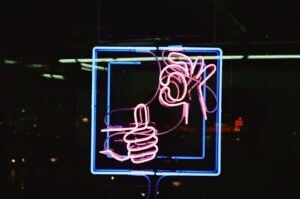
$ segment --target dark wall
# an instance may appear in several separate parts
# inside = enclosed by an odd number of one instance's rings
[[[2,64],[0,76],[1,110],[0,118],[1,174],[1,192],[10,194],[17,197],[34,196],[76,195],[81,194],[89,195],[93,193],[100,194],[105,198],[119,198],[123,196],[142,199],[147,190],[147,181],[141,177],[113,176],[92,176],[89,171],[90,121],[90,93],[91,77],[89,72],[82,71],[65,72],[65,80],[56,80],[44,78],[39,70],[24,67]],[[203,177],[186,177],[166,178],[161,181],[160,188],[161,198],[167,198],[171,195],[177,198],[182,198],[188,192],[194,192],[200,198],[273,198],[278,195],[288,198],[297,198],[299,194],[299,183],[294,183],[299,177],[299,141],[300,131],[298,123],[300,79],[299,61],[224,61],[223,86],[223,111],[222,116],[224,125],[232,126],[236,118],[243,117],[244,125],[239,133],[229,132],[223,133],[222,144],[222,174],[218,177],[213,178]],[[84,117],[88,117],[88,122],[84,122]],[[181,182],[177,188],[175,181]]]

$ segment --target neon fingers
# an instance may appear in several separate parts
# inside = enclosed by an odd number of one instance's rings
[[[127,152],[126,156],[117,154],[119,153],[114,152],[110,149],[106,149],[105,144],[104,147],[105,149],[99,153],[108,155],[115,159],[119,161],[124,161],[130,159],[133,163],[137,164],[146,162],[154,159],[158,151],[157,143],[158,141],[157,134],[157,130],[153,127],[148,125],[150,121],[149,112],[149,108],[144,104],[138,104],[134,110],[134,121],[135,127],[128,127],[110,128],[102,129],[101,132],[116,132],[119,134],[124,134],[123,140],[126,144]],[[113,134],[106,139],[110,139],[114,134]]]
[[[186,100],[187,93],[190,101],[191,99],[191,92],[193,88],[197,86],[198,98],[204,119],[207,120],[207,109],[204,97],[202,90],[206,83],[216,71],[216,67],[213,63],[205,66],[204,59],[201,55],[197,57],[194,62],[189,57],[182,53],[176,52],[170,52],[168,56],[168,60],[164,62],[166,65],[161,72],[159,77],[160,87],[159,100],[162,105],[166,107],[172,107],[183,106],[182,112],[182,117],[185,117],[185,123],[188,124],[188,110],[189,104]],[[196,68],[198,64],[199,66],[198,72],[194,74]],[[191,87],[189,91],[187,87]]]

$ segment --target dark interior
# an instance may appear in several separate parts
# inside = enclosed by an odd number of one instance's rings
[[[300,18],[297,1],[267,1],[210,0],[196,1],[188,0],[140,1],[93,0],[89,1],[37,1],[3,0],[0,4],[1,21],[0,68],[0,198],[26,198],[31,197],[50,198],[67,197],[134,198],[146,198],[149,187],[154,199],[157,177],[151,177],[150,187],[146,178],[135,176],[111,176],[91,175],[90,170],[90,132],[91,72],[83,70],[80,61],[68,64],[58,61],[62,59],[91,58],[93,46],[158,46],[175,45],[209,47],[220,47],[225,55],[243,55],[242,59],[223,59],[222,152],[222,171],[219,177],[164,177],[157,188],[159,192],[158,198],[199,198],[203,199],[218,198],[286,198],[293,199],[300,198],[300,131],[299,127],[300,95]],[[250,55],[294,55],[294,57],[287,57],[264,59],[250,59]],[[234,131],[235,121],[242,117],[243,123],[239,131]],[[59,75],[56,80],[54,74]]]

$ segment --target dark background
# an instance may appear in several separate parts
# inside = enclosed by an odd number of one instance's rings
[[[2,0],[0,4],[1,21],[0,38],[0,186],[1,198],[48,197],[75,196],[79,195],[89,197],[95,194],[102,198],[142,198],[147,191],[147,182],[145,178],[125,176],[92,176],[89,171],[90,101],[91,73],[81,69],[80,63],[62,64],[58,60],[62,58],[91,58],[92,47],[98,45],[145,46],[173,45],[221,47],[225,55],[237,54],[246,56],[253,54],[300,54],[300,17],[296,1],[259,1],[213,0],[194,1],[190,0],[140,1],[118,1],[114,0],[92,1],[38,1]],[[159,185],[160,198],[276,198],[300,198],[300,175],[299,136],[300,66],[300,59],[292,59],[250,60],[245,58],[241,60],[224,60],[223,115],[224,126],[233,126],[236,118],[243,117],[244,125],[239,133],[229,132],[223,134],[222,147],[222,174],[218,177],[172,177],[163,179]],[[42,76],[46,73],[64,75],[64,80],[49,79]],[[38,64],[42,67],[37,67],[31,64]]]

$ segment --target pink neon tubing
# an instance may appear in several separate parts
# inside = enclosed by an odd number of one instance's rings
[[[157,141],[158,143],[157,130],[153,127],[148,125],[150,121],[149,108],[144,104],[138,104],[134,109],[134,117],[135,125],[134,127],[118,128],[110,128],[102,129],[101,132],[108,132],[117,131],[116,135],[117,134],[124,134],[123,140],[127,145],[127,156],[122,156],[114,152],[110,149],[106,149],[99,152],[103,154],[110,155],[115,159],[119,161],[124,161],[130,159],[133,163],[137,164],[146,162],[151,160],[155,158],[158,151]],[[113,133],[110,137],[114,135]]]
[[[183,110],[182,117],[185,117],[185,123],[188,124],[188,118],[189,106],[188,102],[183,101],[188,92],[190,98],[190,92],[196,85],[197,87],[198,98],[203,115],[204,119],[207,120],[207,112],[208,112],[202,91],[202,87],[209,78],[214,74],[216,70],[216,66],[214,64],[210,64],[204,67],[204,59],[201,55],[197,57],[194,62],[187,56],[182,53],[176,52],[169,52],[168,58],[169,64],[164,59],[164,62],[167,66],[162,70],[159,77],[160,85],[161,86],[159,96],[159,100],[162,105],[166,107],[172,107],[183,106]],[[171,89],[170,85],[172,85],[176,88],[177,92],[177,96],[173,97],[171,94]],[[211,69],[206,77],[202,81],[202,75],[209,69]],[[195,82],[193,86],[188,91],[187,89],[189,85],[193,80]],[[195,75],[195,68],[200,61],[200,66],[198,71]],[[182,92],[179,94],[180,84],[183,88]],[[183,60],[185,61],[176,61],[179,59]]]
[[[206,120],[207,116],[206,112],[212,112],[207,110],[206,104],[202,92],[202,86],[207,87],[214,95],[214,92],[208,87],[205,84],[216,71],[216,65],[211,64],[204,66],[204,60],[202,56],[197,57],[194,62],[187,56],[182,53],[176,52],[170,52],[168,56],[168,62],[163,59],[163,61],[166,65],[161,71],[160,63],[158,62],[160,71],[158,88],[155,94],[147,104],[138,104],[134,109],[134,127],[112,127],[101,129],[101,132],[116,132],[107,137],[104,143],[104,150],[99,152],[108,155],[121,162],[129,159],[136,164],[147,162],[155,158],[158,151],[158,139],[157,135],[162,135],[168,133],[178,127],[185,118],[185,124],[188,124],[189,103],[185,101],[187,93],[191,101],[191,91],[197,86],[197,90],[198,98],[204,119]],[[164,132],[158,133],[157,129],[149,125],[150,117],[148,105],[152,102],[157,94],[160,103],[166,107],[174,107],[181,106],[183,107],[181,120],[172,128]],[[124,135],[122,141],[126,143],[127,149],[127,155],[120,155],[111,149],[107,149],[106,146],[107,141],[117,135]],[[110,112],[111,113],[120,110],[130,110],[130,108],[125,108],[123,109],[117,109]],[[202,75],[210,69],[210,70],[204,79],[202,79]],[[200,66],[197,73],[195,69],[199,62]],[[176,96],[170,91],[175,88]],[[184,61],[176,61],[179,59]]]

